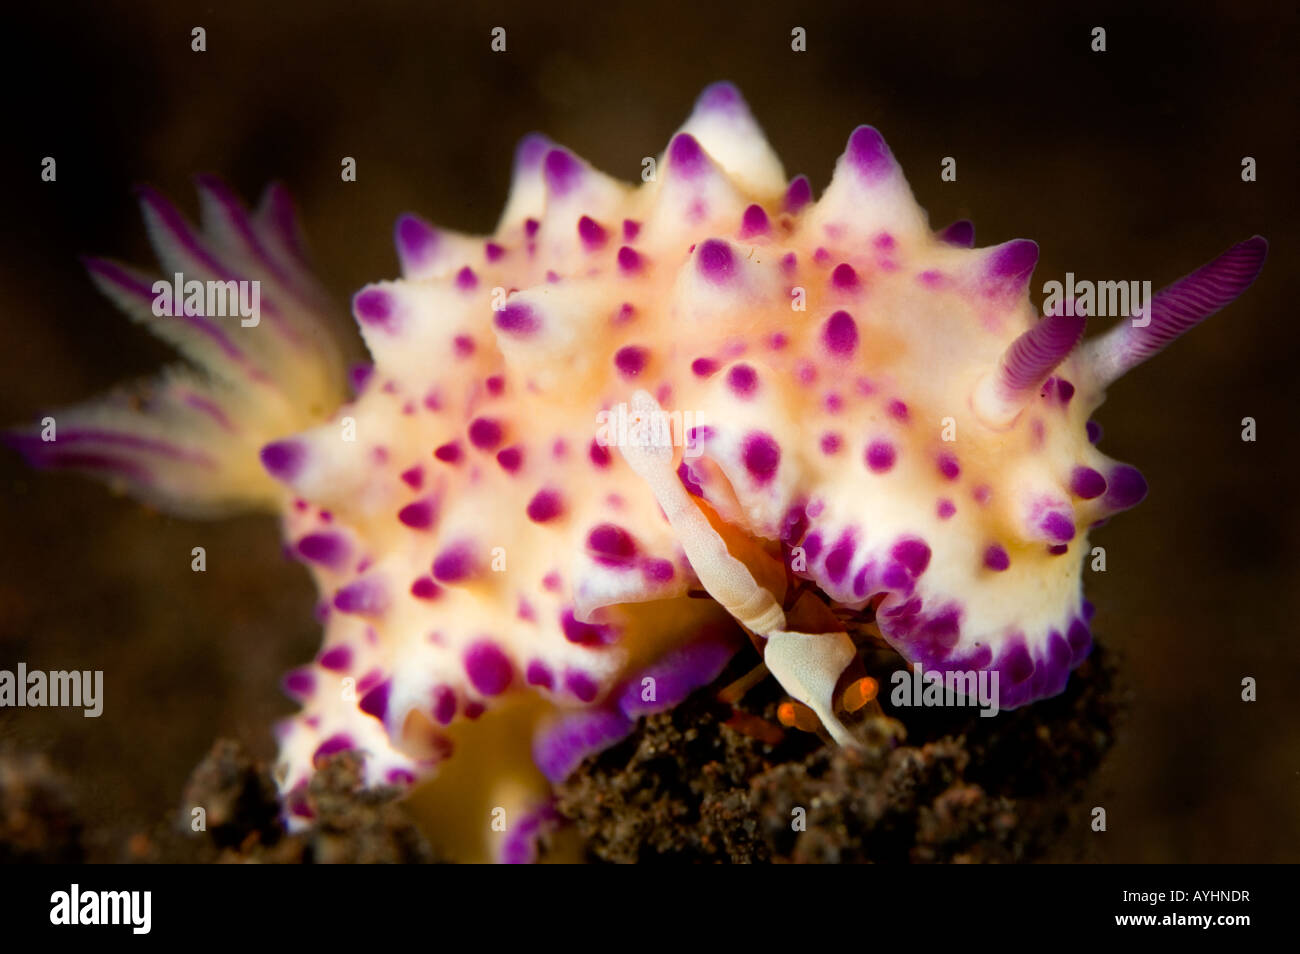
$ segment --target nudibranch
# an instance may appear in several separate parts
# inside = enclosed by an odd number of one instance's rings
[[[122,309],[179,348],[192,363],[142,390],[55,414],[56,439],[22,431],[11,438],[35,464],[88,470],[170,511],[204,515],[252,505],[280,512],[289,551],[309,568],[320,591],[325,644],[316,658],[284,679],[302,712],[279,726],[277,777],[291,821],[310,817],[305,786],[321,756],[350,748],[364,752],[367,784],[418,784],[410,804],[435,822],[437,840],[460,857],[531,858],[535,834],[551,823],[548,792],[588,755],[628,735],[641,715],[671,707],[718,676],[748,635],[807,723],[849,746],[864,690],[855,636],[865,629],[926,670],[998,673],[999,705],[1009,708],[1059,693],[1090,647],[1090,609],[1080,590],[1088,529],[1144,498],[1143,476],[1099,452],[1093,414],[1110,383],[1244,291],[1262,268],[1267,243],[1255,236],[1155,295],[1147,311],[1082,342],[1087,315],[1067,301],[1040,317],[1028,293],[1038,246],[1023,239],[977,250],[969,222],[933,232],[879,132],[855,128],[819,201],[805,176],[789,180],[735,87],[712,85],[637,188],[609,178],[538,134],[518,145],[509,202],[491,237],[459,235],[403,214],[394,229],[401,276],[360,289],[351,307],[374,364],[347,372],[328,326],[329,305],[310,273],[288,198],[275,186],[252,214],[216,178],[200,178],[201,229],[152,190],[142,192],[143,213],[164,272],[207,282],[260,281],[263,319],[251,328],[217,316],[155,317],[149,275],[103,259],[88,262],[92,279]]]

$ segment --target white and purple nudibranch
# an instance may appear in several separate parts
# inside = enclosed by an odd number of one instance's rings
[[[933,232],[879,132],[856,128],[819,202],[805,176],[789,180],[734,86],[708,88],[643,185],[619,183],[537,134],[519,145],[509,203],[493,236],[466,237],[404,214],[395,227],[402,277],[365,286],[351,304],[374,365],[348,375],[324,317],[330,306],[309,272],[287,197],[275,186],[252,214],[215,178],[200,178],[201,230],[149,189],[141,204],[164,273],[205,281],[261,281],[262,320],[251,328],[224,317],[154,315],[151,275],[105,260],[88,262],[92,279],[113,301],[191,360],[140,391],[57,412],[55,441],[32,429],[10,437],[34,464],[90,471],[165,509],[198,516],[255,506],[281,513],[288,547],[311,571],[320,590],[325,642],[318,656],[284,681],[302,712],[280,725],[277,777],[291,821],[310,816],[305,785],[323,754],[361,749],[369,784],[412,784],[411,802],[443,849],[460,858],[529,859],[552,789],[588,755],[628,735],[640,715],[668,708],[717,677],[749,633],[782,687],[840,743],[854,743],[843,694],[859,652],[839,619],[854,614],[909,661],[937,671],[996,671],[1002,708],[1058,694],[1092,643],[1080,578],[1089,528],[1146,495],[1142,475],[1099,452],[1093,414],[1110,383],[1243,292],[1261,270],[1267,243],[1252,237],[1154,296],[1146,323],[1126,319],[1082,343],[1086,322],[1068,304],[1041,319],[1028,295],[1038,247],[1025,239],[976,250],[969,222]],[[638,439],[666,420],[672,441]]]

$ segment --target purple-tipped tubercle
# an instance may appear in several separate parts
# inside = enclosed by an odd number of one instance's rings
[[[863,125],[856,128],[850,136],[845,155],[850,165],[867,184],[875,184],[887,178],[896,168],[893,156],[879,131],[869,125]]]

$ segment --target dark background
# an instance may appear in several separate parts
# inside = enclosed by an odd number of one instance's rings
[[[868,121],[883,131],[935,226],[970,216],[981,245],[1032,236],[1042,248],[1036,287],[1049,277],[1149,278],[1157,288],[1258,231],[1272,242],[1264,275],[1240,303],[1116,386],[1101,413],[1107,453],[1141,467],[1152,485],[1148,502],[1095,534],[1110,568],[1087,579],[1099,639],[1118,654],[1130,709],[1117,745],[1086,796],[1108,810],[1108,833],[1066,833],[1056,856],[1144,862],[1300,861],[1300,754],[1296,456],[1297,26],[1294,2],[1043,11],[923,4],[547,4],[231,3],[86,5],[28,4],[6,10],[3,252],[0,273],[0,423],[13,423],[156,370],[174,356],[96,295],[74,257],[89,252],[153,263],[128,189],[137,181],[156,184],[194,213],[190,174],[216,170],[250,197],[271,177],[284,179],[297,198],[322,278],[341,305],[364,282],[396,273],[390,224],[405,209],[467,232],[491,229],[504,201],[513,146],[522,133],[540,128],[612,174],[632,180],[644,155],[659,153],[705,83],[725,77],[739,84],[791,175],[805,171],[820,191],[852,127]],[[124,838],[176,806],[185,777],[216,736],[233,735],[270,757],[269,722],[292,709],[276,690],[280,672],[311,657],[319,639],[306,572],[280,559],[276,521],[266,516],[196,524],[156,514],[78,477],[34,475],[7,451],[0,458],[0,667],[106,669],[106,711],[98,721],[60,710],[0,710],[0,742],[46,753],[72,777],[98,860],[124,858]],[[207,547],[208,573],[190,572],[190,547]],[[508,53],[489,52],[491,27],[508,29]],[[340,182],[340,157],[357,157],[358,182]],[[1240,702],[1240,679],[1259,679],[1259,702]],[[57,157],[58,183],[40,182],[40,159]],[[958,182],[939,181],[941,157],[957,157]],[[190,52],[190,27],[206,27],[208,52]],[[1090,52],[1091,27],[1107,27],[1108,52]],[[1257,158],[1259,182],[1241,182],[1240,159]],[[790,29],[807,28],[808,52],[790,52]],[[1240,441],[1242,417],[1258,419],[1258,443]]]

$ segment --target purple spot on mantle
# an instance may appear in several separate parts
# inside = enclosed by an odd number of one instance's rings
[[[728,281],[736,272],[736,264],[731,248],[725,241],[718,239],[708,239],[700,245],[697,252],[698,267],[704,277],[714,283],[722,283]]]
[[[637,549],[635,542],[626,530],[614,524],[605,523],[594,527],[588,535],[587,546],[600,561],[608,565],[626,564],[635,556]]]
[[[1073,520],[1063,512],[1053,511],[1045,516],[1040,525],[1041,529],[1049,536],[1059,542],[1067,542],[1074,537],[1076,530]]]
[[[264,467],[271,476],[280,481],[292,481],[299,473],[306,459],[306,447],[300,442],[293,440],[284,440],[266,444],[262,448],[259,455]]]
[[[1083,499],[1094,499],[1106,491],[1107,483],[1104,477],[1097,470],[1084,466],[1078,466],[1072,471],[1070,486],[1073,493]]]
[[[284,676],[282,683],[282,688],[285,693],[296,700],[301,701],[310,696],[314,691],[316,682],[314,674],[308,669],[300,668],[291,671]]]
[[[436,229],[413,214],[405,213],[398,217],[394,230],[396,246],[404,268],[418,268],[429,260],[435,251],[438,243],[438,233]]]
[[[808,520],[805,507],[800,503],[796,503],[789,508],[782,519],[780,534],[780,539],[784,543],[793,545],[802,539],[808,528]]]
[[[528,665],[525,672],[525,682],[530,685],[538,686],[549,690],[554,688],[554,677],[549,667],[544,663],[538,660],[531,660]]]
[[[423,468],[419,465],[415,465],[402,472],[399,476],[403,482],[413,489],[417,491],[422,487],[423,481]]]
[[[389,331],[394,330],[392,319],[395,311],[393,298],[386,290],[372,287],[364,289],[356,294],[353,299],[353,313],[360,322],[366,325],[382,327]]]
[[[604,244],[607,238],[607,231],[592,218],[584,215],[579,219],[577,227],[579,235],[584,245],[590,249],[594,249]]]
[[[1016,641],[1004,657],[1003,664],[1007,675],[1013,685],[1023,683],[1031,677],[1035,669],[1035,662],[1023,641]]]
[[[659,558],[648,558],[641,564],[641,571],[644,578],[650,583],[663,584],[671,581],[675,575],[675,570],[671,561]]]
[[[315,533],[304,536],[297,542],[296,549],[299,555],[306,560],[326,566],[337,568],[346,563],[350,548],[345,540],[336,533]]]
[[[583,175],[583,167],[579,160],[565,149],[553,148],[546,154],[544,162],[544,176],[547,187],[557,196],[566,195],[579,183]]]
[[[514,166],[517,172],[536,169],[551,146],[550,141],[543,135],[539,133],[529,133],[520,139],[515,152]]]
[[[887,177],[894,168],[894,161],[891,153],[882,136],[874,127],[864,125],[856,128],[849,138],[846,155],[850,164],[867,183],[875,183]]]
[[[743,399],[751,399],[758,389],[758,374],[752,366],[744,363],[740,363],[733,366],[728,373],[727,378],[728,386],[735,395]]]
[[[464,655],[464,665],[471,684],[481,695],[490,696],[498,695],[507,689],[513,678],[513,668],[508,658],[500,648],[490,641],[479,641],[468,647]]]
[[[825,322],[822,332],[822,337],[826,347],[830,353],[839,357],[847,357],[853,354],[857,346],[859,336],[856,322],[847,311],[840,310],[833,313]]]
[[[919,539],[911,538],[898,541],[891,550],[891,556],[906,568],[913,578],[918,577],[923,574],[929,564],[931,556],[931,550],[925,542]]]
[[[379,616],[386,610],[388,603],[386,593],[380,580],[373,578],[364,578],[355,581],[338,590],[333,599],[333,606],[340,612],[365,616]]]
[[[544,523],[559,517],[563,511],[563,505],[561,496],[557,490],[544,489],[535,494],[527,506],[526,513],[530,520],[537,523]]]
[[[988,569],[999,572],[1004,571],[1009,568],[1010,563],[1009,556],[1004,548],[998,544],[991,544],[985,550],[983,556],[983,563]]]
[[[642,258],[635,250],[630,247],[625,245],[620,248],[617,254],[617,260],[620,268],[623,272],[628,273],[636,272],[641,268],[642,262]]]
[[[433,700],[433,715],[435,720],[443,725],[449,724],[455,716],[457,705],[457,699],[455,691],[450,686],[440,685],[434,688],[432,692]]]
[[[868,446],[865,457],[867,465],[874,473],[883,473],[889,471],[893,466],[896,460],[896,451],[892,444],[886,441],[874,441]]]
[[[705,493],[703,487],[688,464],[684,462],[677,468],[677,474],[684,487],[692,494],[698,497],[705,498]]]
[[[352,650],[346,646],[336,646],[322,653],[318,660],[321,667],[330,671],[341,672],[346,671],[350,668],[352,661]]]
[[[827,553],[824,562],[826,573],[831,582],[838,585],[842,583],[850,566],[855,550],[855,542],[851,531],[846,530]]]
[[[432,498],[427,498],[409,503],[398,512],[398,519],[405,526],[418,530],[427,530],[433,525],[434,509]]]
[[[838,289],[846,291],[856,289],[860,283],[856,271],[847,263],[840,263],[833,271],[831,277],[831,284]]]
[[[698,174],[706,168],[707,160],[697,140],[688,133],[680,133],[671,140],[668,149],[668,157],[671,169],[674,173],[689,178]]]
[[[741,238],[748,238],[758,235],[766,234],[769,230],[769,223],[767,215],[763,208],[757,204],[750,204],[743,214],[741,228],[739,233]]]
[[[625,377],[632,378],[637,376],[644,370],[649,358],[649,350],[642,346],[630,345],[619,349],[614,356],[614,362],[620,373]]]
[[[480,417],[471,421],[468,430],[468,435],[471,443],[476,447],[485,451],[490,451],[499,446],[504,437],[503,428],[499,422],[490,418]]]
[[[799,175],[790,181],[784,200],[784,210],[792,214],[796,214],[800,211],[811,201],[812,193],[810,182],[805,175]]]
[[[567,640],[573,644],[588,646],[604,646],[616,641],[618,635],[613,627],[604,624],[584,622],[577,619],[572,609],[563,611],[560,619],[562,630]]]
[[[476,569],[473,548],[467,543],[457,543],[443,550],[435,559],[432,565],[432,572],[435,580],[444,583],[455,583],[463,581],[473,575]]]
[[[1148,486],[1141,473],[1135,468],[1123,464],[1115,468],[1111,473],[1104,502],[1115,509],[1127,509],[1141,502],[1147,494]]]
[[[751,432],[744,440],[742,447],[742,462],[753,479],[760,484],[765,484],[773,478],[779,465],[781,454],[779,446],[771,436],[762,432]]]
[[[314,752],[312,758],[314,764],[327,757],[354,748],[354,743],[351,737],[345,733],[339,733],[330,737],[320,744]]]
[[[695,109],[700,111],[721,112],[734,115],[743,111],[743,99],[735,85],[726,81],[720,81],[711,84],[701,94],[696,103]]]
[[[508,333],[519,336],[526,336],[536,332],[541,325],[540,320],[535,312],[528,305],[521,303],[509,304],[495,314],[494,322],[499,329]]]
[[[1017,239],[1005,243],[994,249],[987,266],[989,275],[996,280],[998,289],[1006,293],[1018,293],[1027,282],[1037,263],[1039,251],[1037,244],[1033,240]]]
[[[372,364],[365,362],[358,362],[351,365],[348,372],[353,394],[359,396],[372,376],[374,369]]]
[[[522,448],[516,445],[504,449],[498,452],[496,456],[497,463],[507,472],[513,474],[522,467],[524,454]]]
[[[421,576],[411,583],[410,591],[411,595],[419,599],[426,600],[432,600],[437,598],[442,593],[441,589],[431,577],[425,576]]]
[[[358,708],[363,712],[376,718],[381,722],[386,721],[391,691],[391,681],[386,680],[366,693],[359,701]]]
[[[599,691],[599,687],[595,680],[588,674],[579,670],[568,670],[565,674],[564,681],[565,687],[576,697],[581,701],[589,703],[595,699]]]
[[[938,455],[937,462],[939,471],[944,478],[950,480],[954,480],[958,478],[961,472],[959,463],[955,455],[950,452],[942,452]]]

